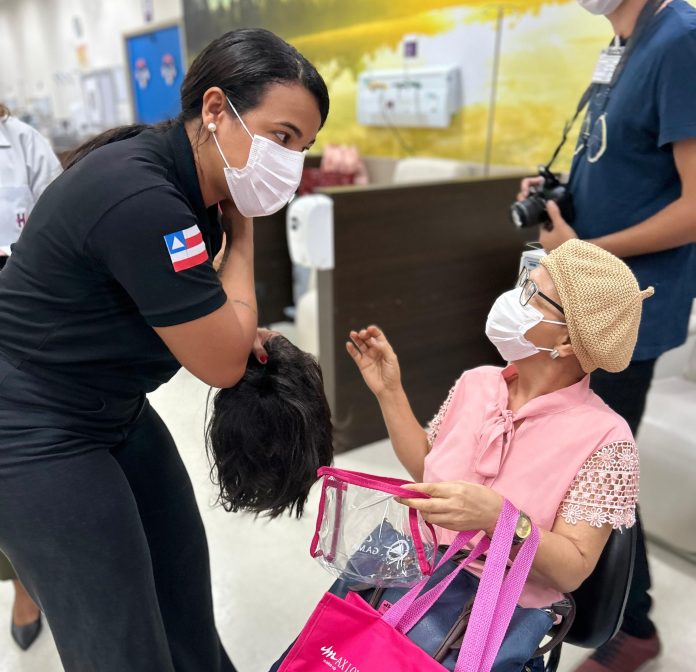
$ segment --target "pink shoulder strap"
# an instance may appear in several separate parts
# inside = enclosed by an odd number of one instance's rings
[[[405,634],[424,616],[463,568],[487,550],[486,560],[467,629],[454,672],[489,672],[501,645],[530,570],[539,542],[539,533],[536,527],[520,549],[506,576],[506,570],[519,513],[509,501],[505,500],[492,540],[483,537],[465,560],[456,567],[451,573],[425,594],[419,595],[428,578],[421,581],[383,615],[383,620]],[[479,532],[471,531],[459,534],[438,564],[438,569],[470,541]]]

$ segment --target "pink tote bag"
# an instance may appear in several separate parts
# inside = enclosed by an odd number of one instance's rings
[[[313,612],[298,639],[280,667],[279,672],[441,672],[446,669],[409,640],[406,634],[430,609],[460,571],[487,551],[483,572],[457,663],[454,672],[490,672],[529,572],[539,541],[539,534],[536,527],[521,547],[511,567],[506,569],[519,512],[512,504],[505,500],[493,537],[483,537],[469,555],[446,577],[426,593],[421,592],[427,581],[427,576],[397,602],[382,613],[373,609],[357,594],[349,593],[344,600],[327,592]],[[477,535],[477,531],[461,532],[439,562],[438,567],[450,559]]]

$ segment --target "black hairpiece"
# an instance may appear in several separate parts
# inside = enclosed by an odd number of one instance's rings
[[[206,429],[206,443],[212,466],[213,479],[220,489],[219,500],[227,511],[246,511],[274,518],[286,511],[300,517],[310,489],[316,479],[317,468],[331,464],[333,455],[333,432],[330,409],[324,393],[321,370],[316,359],[300,350],[283,337],[277,336],[267,342],[268,364],[261,365],[254,356],[250,357],[245,375],[234,387],[219,390],[214,395],[211,414]]]

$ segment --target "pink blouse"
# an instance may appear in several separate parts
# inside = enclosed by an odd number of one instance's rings
[[[462,480],[487,485],[507,498],[516,506],[527,513],[540,528],[550,530],[557,516],[572,524],[583,521],[597,527],[608,524],[615,528],[634,525],[639,473],[638,457],[633,437],[626,422],[589,389],[589,375],[574,385],[534,399],[514,413],[508,409],[508,381],[516,375],[514,364],[504,369],[488,366],[466,371],[457,382],[430,426],[429,439],[431,449],[425,461],[424,482]],[[556,591],[529,581],[519,602],[524,607],[545,607],[563,597]],[[450,543],[457,533],[439,528],[440,543]]]

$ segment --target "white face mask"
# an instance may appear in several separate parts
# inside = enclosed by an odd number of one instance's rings
[[[595,15],[602,15],[606,16],[611,14],[622,4],[623,0],[577,0],[579,5],[589,12]]]
[[[301,179],[305,153],[288,149],[267,138],[251,133],[228,98],[227,101],[252,141],[247,162],[244,168],[238,169],[230,166],[221,149],[213,130],[213,138],[226,166],[225,175],[230,193],[237,208],[244,217],[256,217],[269,215],[275,213],[288,203],[297,190]]]
[[[567,323],[544,319],[542,312],[530,305],[524,306],[520,304],[521,288],[515,288],[502,294],[494,303],[488,316],[485,332],[490,341],[495,345],[503,359],[508,362],[516,361],[536,354],[541,351],[553,352],[551,348],[538,347],[525,338],[525,333],[541,322],[563,325]]]

